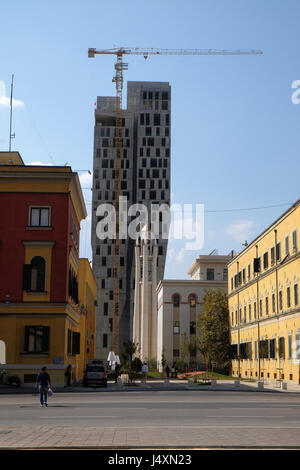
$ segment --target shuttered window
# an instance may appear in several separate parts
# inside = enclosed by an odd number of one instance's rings
[[[49,351],[49,343],[50,327],[46,326],[25,326],[24,350],[25,352],[32,353],[44,353]]]
[[[80,354],[80,333],[74,332],[72,332],[72,355]]]
[[[44,258],[40,257],[41,256],[37,256],[32,259],[30,264],[23,266],[23,290],[37,292],[45,292],[45,274],[46,264]]]

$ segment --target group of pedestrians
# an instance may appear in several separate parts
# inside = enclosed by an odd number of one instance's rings
[[[35,385],[38,390],[39,390],[40,398],[40,405],[41,407],[46,406],[47,408],[48,404],[47,401],[48,395],[52,392],[51,385],[51,381],[50,376],[47,371],[47,367],[45,365],[41,370],[37,376],[36,382]],[[66,370],[65,373],[66,381],[66,385],[64,386],[70,386],[71,384],[71,371],[72,367],[73,366],[69,365]]]
[[[176,362],[175,364],[174,362],[171,368],[167,365],[165,370],[166,370],[167,377],[168,379],[170,378],[170,374],[171,374],[171,378],[177,378],[178,370],[176,366]]]

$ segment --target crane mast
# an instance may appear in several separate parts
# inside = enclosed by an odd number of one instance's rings
[[[119,198],[121,190],[121,166],[122,150],[123,128],[122,96],[123,86],[123,71],[128,69],[128,63],[123,62],[123,55],[143,55],[146,60],[149,55],[252,55],[263,54],[262,50],[228,50],[206,49],[166,49],[144,48],[118,48],[98,50],[94,48],[88,48],[88,57],[93,58],[95,54],[104,55],[116,55],[115,71],[116,71],[113,81],[116,85],[116,126],[115,133],[114,186],[114,200],[116,223],[116,237],[114,241],[113,266],[113,313],[112,336],[112,351],[119,357],[119,331],[120,309],[120,248],[119,225]]]

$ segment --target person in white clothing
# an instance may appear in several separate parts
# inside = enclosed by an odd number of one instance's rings
[[[146,382],[147,380],[148,367],[146,363],[144,363],[142,367],[143,381]]]

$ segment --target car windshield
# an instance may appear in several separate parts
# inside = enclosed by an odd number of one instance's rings
[[[104,368],[99,366],[87,366],[87,372],[104,372]]]

